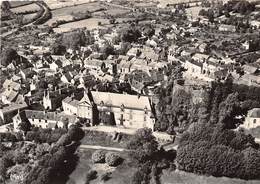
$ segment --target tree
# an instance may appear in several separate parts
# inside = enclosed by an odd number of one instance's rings
[[[112,172],[111,174],[111,172],[107,172],[103,174],[100,176],[101,181],[107,182],[105,181],[108,181],[111,177]]]
[[[248,148],[242,152],[244,157],[244,159],[243,159],[245,164],[244,177],[246,179],[260,179],[260,151],[252,148]]]
[[[52,46],[51,44],[50,50],[51,54],[56,55],[64,55],[66,52],[66,46],[63,45],[59,43],[55,42]]]
[[[241,114],[241,110],[238,96],[239,97],[238,93],[232,93],[228,95],[225,101],[221,102],[219,106],[219,123],[225,124],[226,128],[236,128],[236,124],[237,124],[240,122],[236,119],[235,118],[236,116]]]
[[[14,61],[12,60],[16,60],[18,59],[18,55],[16,51],[17,50],[15,50],[12,48],[8,48],[4,49],[1,53],[1,65],[6,66],[7,66],[12,62]]]
[[[143,34],[148,37],[150,38],[155,34],[155,30],[152,26],[151,24],[147,24],[149,25],[145,25],[143,29]]]
[[[84,132],[80,127],[76,126],[71,126],[68,132],[68,134],[71,140],[74,141],[79,141],[83,138],[85,134]]]
[[[85,184],[89,184],[91,180],[95,179],[97,176],[97,171],[93,170],[90,170],[86,175],[86,179]]]
[[[92,161],[95,163],[104,163],[105,161],[106,154],[105,153],[103,150],[99,150],[95,151],[92,155]]]
[[[27,132],[30,130],[31,126],[30,122],[26,121],[21,122],[19,125],[18,124],[20,130],[21,130],[26,133]]]
[[[66,47],[66,48],[70,48],[76,50],[74,49],[79,49],[81,45],[82,46],[85,46],[86,42],[86,37],[84,32],[80,30],[76,31],[75,31],[68,33],[64,33],[62,36],[62,45]]]
[[[115,53],[114,48],[111,44],[107,43],[100,49],[100,52],[104,54],[104,59],[105,59],[110,55],[116,54]]]
[[[105,156],[105,160],[108,165],[111,166],[117,166],[120,162],[121,159],[119,155],[115,153],[111,152],[108,152]]]
[[[141,37],[141,33],[137,28],[133,27],[132,28],[128,28],[123,30],[120,35],[121,35],[121,40],[124,42],[128,42],[133,43],[131,42],[136,42],[139,40],[137,39]]]
[[[136,133],[127,144],[127,149],[131,150],[130,153],[130,154],[132,157],[133,158],[140,162],[144,162],[152,158],[154,155],[158,150],[158,142],[157,142],[155,137],[152,134],[152,130],[147,128],[142,128],[144,129],[138,129]]]

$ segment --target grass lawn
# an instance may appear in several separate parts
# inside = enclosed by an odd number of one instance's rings
[[[71,174],[69,177],[70,178],[67,182],[67,184],[84,184],[86,175],[89,170],[96,170],[98,174],[97,173],[97,178],[91,181],[90,184],[100,184],[100,176],[105,173],[107,172],[111,172],[111,178],[107,181],[104,183],[109,184],[130,184],[132,176],[136,169],[135,168],[132,163],[128,157],[127,153],[121,153],[123,152],[117,153],[125,160],[119,166],[115,167],[110,167],[106,164],[93,164],[91,157],[92,153],[96,150],[86,150],[82,151],[79,151],[79,156],[80,158],[78,164],[76,168]]]
[[[161,183],[164,184],[260,184],[260,181],[254,180],[249,181],[237,179],[233,179],[225,177],[218,177],[197,175],[192,173],[189,173],[181,171],[171,171],[173,172],[168,171],[164,171],[162,176],[161,177]]]
[[[100,132],[96,131],[85,131],[85,136],[81,141],[82,145],[86,144],[87,145],[93,145],[106,146],[122,148],[125,148],[126,144],[126,142],[130,139],[131,135],[122,134],[122,137],[120,141],[119,142],[117,141],[112,140],[113,134],[109,133]]]

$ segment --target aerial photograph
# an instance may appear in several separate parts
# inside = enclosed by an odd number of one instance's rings
[[[0,18],[0,144],[0,184],[260,184],[260,0],[25,0],[0,0],[1,5]]]

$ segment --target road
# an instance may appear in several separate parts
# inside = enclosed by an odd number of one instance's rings
[[[19,28],[16,28],[11,30],[7,32],[6,32],[1,35],[3,38],[11,35],[15,33],[18,29]],[[42,8],[43,8],[44,12],[42,14],[40,18],[39,16],[39,19],[43,17],[47,12],[48,11],[47,7],[46,7],[40,3],[39,2],[35,2],[35,4],[36,4]],[[34,25],[34,24],[38,19],[28,24],[22,26],[21,28],[23,28]]]
[[[90,149],[103,150],[112,151],[116,151],[120,152],[127,151],[126,149],[113,147],[107,147],[95,145],[80,145],[80,146],[79,148],[84,150],[85,149]]]

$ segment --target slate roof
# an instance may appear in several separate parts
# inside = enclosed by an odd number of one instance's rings
[[[66,97],[63,101],[63,102],[71,105],[75,107],[77,107],[77,106],[79,102],[79,101],[72,97],[68,97],[70,96]]]
[[[12,89],[13,89],[17,91],[20,89],[21,85],[19,83],[15,82],[11,81],[13,80],[6,79],[3,84],[3,88],[8,89],[9,86],[11,90]]]
[[[6,106],[2,106],[2,110],[3,114],[10,112],[14,112],[13,111],[25,108],[28,106],[25,102],[21,103],[11,103],[11,104]]]
[[[63,122],[68,121],[70,123],[75,122],[77,117],[74,115],[68,115],[60,113],[54,112],[48,112],[32,110],[24,110],[26,118],[29,119],[37,119],[46,120],[59,121]]]
[[[99,105],[103,103],[105,105],[103,106],[121,107],[122,103],[126,109],[131,109],[142,110],[145,108],[147,108],[147,110],[151,110],[149,99],[147,96],[130,95],[126,94],[110,93],[106,92],[92,91],[91,93],[95,104]]]

